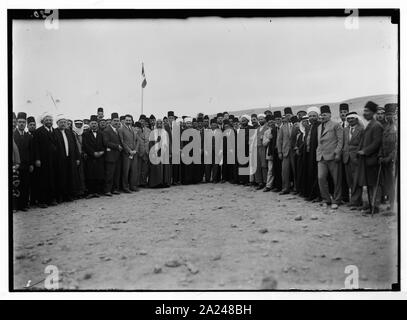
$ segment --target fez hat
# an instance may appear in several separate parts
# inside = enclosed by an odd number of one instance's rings
[[[293,114],[291,107],[288,107],[284,108],[284,115],[292,114],[291,115]]]
[[[365,106],[365,107],[363,108],[368,109],[374,113],[378,112],[377,111],[378,105],[375,103],[371,101],[368,101]]]
[[[174,116],[174,111],[168,111],[167,115],[169,116],[167,117]]]
[[[24,112],[19,112],[17,115],[17,119],[21,119],[26,120],[27,116],[28,115]]]
[[[118,113],[115,112],[111,114],[111,119],[115,119],[120,117],[119,116]]]
[[[27,119],[27,122],[28,124],[34,122],[35,123],[36,122],[34,117],[33,116],[29,116]]]
[[[217,124],[217,120],[214,118],[210,120],[210,124],[214,124],[213,123]]]
[[[144,119],[146,119],[146,115],[142,114],[141,114],[139,118],[139,120]]]
[[[344,110],[349,111],[349,105],[346,103],[342,103],[339,105],[339,109],[340,111]]]
[[[223,117],[223,113],[217,113],[217,117]]]
[[[389,103],[384,106],[385,112],[387,114],[392,114],[396,113],[397,108],[398,104],[396,103]]]
[[[92,121],[96,121],[97,122],[98,121],[98,117],[95,115],[91,115],[90,119],[91,123]]]
[[[281,111],[277,110],[278,111],[274,111],[274,118],[276,119],[277,118],[281,118],[282,116]]]
[[[292,116],[290,119],[290,120],[292,123],[296,123],[300,121],[299,120],[297,116]]]
[[[324,105],[320,107],[320,112],[321,114],[326,113],[331,113],[330,107],[328,105]]]
[[[101,107],[100,106],[97,110],[97,112],[103,112],[103,108]]]

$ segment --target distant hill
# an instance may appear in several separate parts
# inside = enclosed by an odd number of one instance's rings
[[[336,102],[328,102],[312,104],[290,106],[292,109],[294,114],[300,110],[304,110],[306,111],[308,107],[315,106],[319,107],[325,104],[330,105],[332,113],[332,117],[335,118],[339,116],[339,103],[348,103],[349,105],[350,111],[355,111],[362,115],[363,108],[367,101],[372,101],[376,103],[380,106],[383,106],[388,103],[393,103],[398,102],[398,96],[393,94],[383,94],[381,95],[374,95],[354,98],[342,101]],[[283,108],[288,106],[286,104],[285,106],[264,108],[256,108],[240,110],[232,110],[228,112],[236,116],[240,116],[244,114],[263,113],[267,109],[274,111],[279,110],[283,111]]]

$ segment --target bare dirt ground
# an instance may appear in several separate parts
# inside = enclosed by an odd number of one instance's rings
[[[59,271],[59,289],[183,290],[203,290],[312,289],[344,289],[346,265],[356,265],[359,271],[359,287],[364,288],[389,289],[397,279],[397,217],[378,214],[371,218],[342,206],[335,212],[324,209],[318,204],[309,203],[293,195],[280,196],[273,192],[266,193],[247,187],[225,184],[202,184],[187,186],[179,186],[166,189],[143,189],[136,193],[88,200],[81,200],[45,209],[33,209],[28,212],[14,213],[14,289],[22,289],[30,279],[32,285],[45,278],[44,270],[47,265],[56,265]],[[41,282],[32,289],[43,289],[45,283]]]

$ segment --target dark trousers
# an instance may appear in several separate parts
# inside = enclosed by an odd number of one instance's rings
[[[124,155],[122,161],[122,186],[123,190],[128,190],[137,187],[137,168],[139,157],[138,158],[135,154],[131,160],[128,155]]]
[[[111,162],[106,161],[105,164],[105,185],[104,192],[107,193],[111,192],[116,191],[119,189],[120,177],[120,167],[121,169],[120,160],[120,156],[117,161]]]
[[[212,182],[219,182],[220,178],[220,165],[218,164],[205,164],[205,180],[206,182],[210,182],[212,176]]]
[[[338,179],[339,183],[342,183],[342,193],[341,198],[342,196],[342,201],[347,202],[349,202],[349,186],[347,182],[346,173],[345,164],[341,163],[339,166],[338,171],[339,176]]]
[[[87,185],[88,193],[91,194],[101,194],[103,191],[104,182],[103,179],[87,179]]]
[[[278,156],[278,152],[276,148],[273,154],[273,171],[274,179],[272,187],[277,189],[280,190],[282,189],[282,163]]]
[[[359,169],[359,164],[354,162],[350,161],[345,165],[345,175],[347,179],[347,186],[351,186],[350,187],[351,192],[350,205],[357,206],[361,206],[362,204],[362,195],[363,191],[362,187],[358,185],[357,181],[357,177]],[[342,189],[342,196],[343,198],[345,194],[347,194],[349,199],[349,187],[345,190]]]

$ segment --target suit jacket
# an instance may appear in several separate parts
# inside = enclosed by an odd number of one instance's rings
[[[104,147],[106,148],[105,155],[105,161],[108,162],[116,162],[120,157],[121,152],[119,148],[120,145],[121,147],[121,142],[118,130],[117,128],[115,132],[110,125],[105,128],[105,129],[102,134]]]
[[[16,144],[18,148],[20,159],[20,169],[28,169],[29,165],[33,165],[32,148],[32,137],[29,133],[25,132],[21,135],[18,130],[14,130],[13,137]]]
[[[53,131],[49,132],[44,126],[40,126],[35,132],[33,138],[34,157],[34,161],[39,159],[41,162],[41,166],[56,162],[55,161],[56,153],[57,148],[55,138]],[[54,130],[56,129],[51,129]]]
[[[124,149],[124,151],[123,151],[126,155],[130,155],[130,151],[138,150],[140,141],[135,131],[132,127],[129,128],[125,126],[122,126],[118,131],[120,137],[121,143]]]
[[[340,155],[343,147],[343,130],[342,126],[338,123],[331,120],[325,123],[325,129],[321,136],[321,133],[323,124],[318,126],[318,146],[316,152],[316,161],[327,160],[334,160],[336,155]]]
[[[357,152],[359,151],[359,147],[361,142],[363,138],[364,129],[363,125],[359,123],[355,127],[351,139],[349,139],[350,137],[351,126],[348,126],[344,128],[344,139],[343,150],[342,155],[343,163],[346,164],[350,161],[354,163],[358,163],[358,159]]]
[[[361,140],[360,149],[364,151],[365,155],[365,162],[367,166],[373,166],[378,164],[378,153],[380,149],[382,143],[383,129],[382,125],[373,118],[366,127],[364,133],[363,139]]]
[[[278,153],[282,153],[284,158],[288,156],[291,149],[291,132],[293,131],[293,127],[290,128],[290,123],[283,123],[279,130],[278,129],[277,142]]]
[[[95,152],[106,151],[103,142],[103,137],[101,131],[97,131],[96,138],[91,130],[90,130],[83,133],[82,138],[82,143],[83,151],[87,156],[85,164],[85,174],[87,179],[94,180],[103,180],[104,176],[104,155],[98,158],[97,159],[94,155]]]

